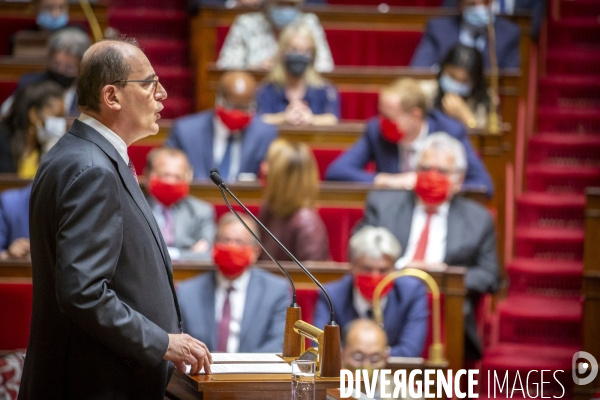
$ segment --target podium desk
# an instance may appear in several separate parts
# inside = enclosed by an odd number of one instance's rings
[[[181,374],[176,369],[167,389],[167,398],[178,400],[189,400],[196,399],[211,400],[215,399],[224,400],[260,400],[291,400],[291,374],[230,374],[198,375],[192,376]],[[339,388],[340,384],[339,378],[317,378],[316,387],[316,400],[325,400],[327,389]]]

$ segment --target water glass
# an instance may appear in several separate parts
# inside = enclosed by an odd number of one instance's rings
[[[292,362],[292,373],[291,382],[292,400],[315,400],[316,376],[316,361],[297,360]]]

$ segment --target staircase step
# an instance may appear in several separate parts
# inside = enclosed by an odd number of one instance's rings
[[[596,0],[570,0],[566,1],[562,1],[560,7],[560,18],[571,17],[588,17],[592,15],[597,17],[600,16],[600,2]]]
[[[600,75],[600,52],[591,50],[578,50],[571,47],[558,47],[548,50],[546,65],[546,70],[548,74],[562,74],[593,75],[597,76]]]
[[[600,76],[587,76],[554,74],[539,80],[539,104],[543,106],[578,107],[600,107]]]
[[[600,21],[596,16],[586,17],[570,17],[562,18],[558,21],[551,21],[548,31],[548,42],[551,48],[555,46],[560,47],[571,47],[581,49],[600,50]]]
[[[574,298],[580,296],[582,285],[583,262],[579,261],[545,260],[541,260],[528,258],[515,258],[507,265],[506,270],[509,277],[509,292],[511,295],[516,294],[524,294],[545,296],[568,297]]]
[[[143,38],[138,40],[140,45],[153,66],[161,65],[166,66],[184,66],[188,65],[188,54],[187,50],[188,46],[186,41],[182,40],[145,39]]]
[[[557,194],[538,192],[527,192],[516,199],[517,209],[517,226],[524,227],[536,227],[583,228],[583,222],[585,202],[585,196],[582,194]]]
[[[132,8],[119,8],[115,9],[109,8],[109,21],[110,25],[118,29],[124,34],[128,36],[149,38],[172,39],[187,40],[189,27],[188,16],[185,11],[180,10],[168,9]]]
[[[165,88],[167,90],[168,96],[177,97],[191,97],[193,90],[193,78],[191,70],[187,68],[167,66],[155,66],[155,71],[159,77],[162,84]]]
[[[600,133],[600,111],[596,108],[568,108],[544,106],[538,107],[538,131],[541,133],[555,133],[560,132],[571,133],[575,132],[580,133]]]
[[[187,0],[170,0],[166,1],[162,0],[110,0],[111,7],[120,8],[144,8],[167,9],[174,9],[185,10],[187,6]]]
[[[527,228],[517,227],[515,230],[515,253],[516,257],[533,258],[540,260],[558,260],[577,261],[582,260],[583,253],[584,233],[584,229],[548,228]]]
[[[193,107],[193,103],[190,98],[174,97],[169,96],[163,103],[165,107],[161,113],[161,119],[172,119],[180,117],[193,112],[192,105]]]
[[[544,133],[530,138],[528,149],[528,163],[547,163],[555,165],[565,165],[576,166],[580,165],[595,166],[600,166],[600,134],[579,134],[569,135],[558,133]],[[598,90],[600,94],[600,86]]]
[[[600,185],[600,167],[594,166],[574,166],[554,165],[546,163],[530,165],[526,168],[527,185],[527,189],[536,192],[565,193],[583,193],[586,187]]]
[[[519,294],[510,296],[498,304],[497,308],[500,320],[499,327],[499,341],[506,342],[544,344],[581,345],[581,332],[582,310],[581,300],[577,298],[558,298]]]
[[[520,384],[517,378],[518,371],[521,384],[527,386],[527,376],[530,371],[537,370],[529,375],[529,396],[524,397],[539,397],[534,394],[540,390],[539,387],[542,380],[541,370],[549,370],[553,372],[545,372],[543,377],[544,385],[544,396],[563,398],[563,390],[569,394],[573,387],[572,372],[572,357],[581,348],[577,346],[555,346],[505,343],[501,343],[485,351],[482,363],[480,376],[482,389],[480,393],[487,395],[490,387],[490,397],[504,396],[514,398],[510,392],[515,384],[518,389]],[[494,374],[502,385],[505,375],[508,375],[508,389],[505,384],[504,392],[500,392],[497,385],[494,394]],[[515,396],[522,396],[523,392],[515,391]],[[563,370],[565,372],[558,372],[553,376],[554,371]],[[554,378],[560,381],[560,386]],[[489,371],[490,381],[487,380]]]

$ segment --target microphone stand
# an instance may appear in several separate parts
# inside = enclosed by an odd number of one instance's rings
[[[243,209],[284,251],[319,288],[323,293],[328,303],[330,311],[330,320],[324,328],[323,335],[322,350],[318,353],[322,354],[319,367],[321,377],[339,377],[341,366],[341,349],[340,328],[335,321],[334,309],[330,298],[324,287],[288,249],[262,224],[231,191],[225,184],[217,169],[213,168],[210,172],[210,178],[219,188],[224,199],[228,207],[237,217],[247,229],[249,229],[232,207],[229,202],[226,191]],[[292,337],[295,345],[296,336],[299,339],[297,344],[301,345],[302,337],[295,331],[293,326],[296,321],[300,320],[301,313],[300,309],[295,302],[295,287],[294,289],[294,303],[289,307],[286,316],[286,326],[284,338],[284,349],[286,349],[286,339]],[[253,232],[251,232],[253,237],[258,241],[269,256],[279,267],[289,279],[293,287],[291,277],[275,259],[265,248]],[[291,349],[293,346],[288,343]]]

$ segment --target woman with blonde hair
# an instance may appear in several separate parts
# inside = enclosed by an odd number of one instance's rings
[[[310,29],[302,23],[294,23],[287,27],[280,36],[278,53],[273,67],[266,79],[266,83],[259,91],[257,95],[257,113],[263,115],[263,120],[268,123],[275,124],[287,123],[295,125],[333,125],[337,123],[340,116],[339,96],[337,90],[323,79],[313,66],[316,58],[316,49],[314,37]]]
[[[301,261],[306,260],[320,261],[330,259],[327,231],[315,207],[315,203],[318,196],[319,188],[318,168],[313,154],[306,144],[277,139],[271,145],[268,150],[266,160],[263,164],[262,171],[266,179],[266,186],[263,205],[259,214],[259,218],[272,233]],[[272,239],[263,234],[263,240],[266,247],[277,259],[284,260],[288,258]],[[263,253],[261,257],[268,260],[267,254]]]

